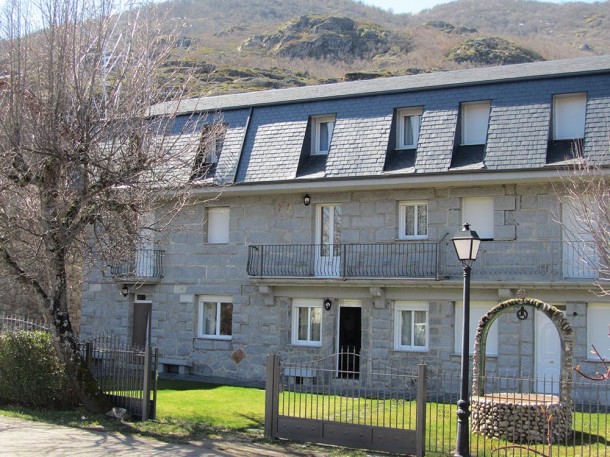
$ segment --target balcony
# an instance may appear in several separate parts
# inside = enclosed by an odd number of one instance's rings
[[[331,278],[349,279],[372,278],[431,279],[435,280],[460,278],[463,271],[450,239],[439,242],[404,242],[369,244],[303,245],[249,245],[247,274],[254,277]],[[543,241],[532,242],[514,241],[483,241],[478,258],[472,272],[472,279],[480,281],[541,281],[584,280],[596,278],[597,260],[592,246],[587,243],[577,242]]]
[[[164,251],[155,249],[137,249],[134,253],[133,257],[127,261],[123,262],[111,267],[111,274],[114,279],[119,282],[133,282],[154,283],[159,281],[163,276],[163,264],[162,262]]]

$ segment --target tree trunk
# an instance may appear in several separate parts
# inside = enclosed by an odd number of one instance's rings
[[[59,356],[66,365],[66,371],[81,401],[87,410],[100,413],[104,413],[112,409],[112,404],[108,398],[98,387],[97,382],[93,376],[79,350],[78,343],[73,332],[68,312],[62,311],[56,311],[53,316],[53,320],[56,336],[54,340],[56,350]]]

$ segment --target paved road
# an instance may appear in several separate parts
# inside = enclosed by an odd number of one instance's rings
[[[257,445],[209,440],[196,445],[182,445],[170,444],[155,440],[107,432],[84,430],[31,421],[0,416],[0,456],[7,457],[34,456],[68,457],[77,456],[97,457],[108,456],[136,456],[140,457],[161,456],[169,456],[228,457],[232,456],[277,457],[289,455],[286,451],[263,444]]]

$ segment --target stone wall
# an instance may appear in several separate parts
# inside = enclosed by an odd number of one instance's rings
[[[500,185],[465,188],[433,188],[326,193],[311,191],[312,204],[304,207],[301,194],[233,196],[228,193],[212,201],[189,205],[175,222],[177,230],[164,241],[164,277],[159,284],[140,286],[124,299],[119,292],[120,286],[100,274],[93,274],[83,285],[82,333],[86,335],[103,332],[131,339],[134,294],[144,294],[152,303],[152,342],[160,348],[161,356],[191,363],[191,371],[201,374],[249,379],[264,379],[265,356],[273,352],[292,355],[328,352],[336,349],[338,307],[342,300],[359,300],[362,307],[363,353],[374,359],[422,361],[449,369],[458,369],[460,357],[454,346],[455,300],[461,300],[461,282],[425,281],[314,280],[307,278],[285,279],[273,284],[248,277],[246,270],[249,244],[309,244],[315,242],[315,207],[321,203],[340,204],[342,209],[342,241],[346,243],[397,242],[399,201],[428,201],[429,240],[436,241],[453,234],[461,225],[461,200],[469,196],[494,196],[494,230],[498,239],[524,241],[561,240],[561,229],[554,221],[558,207],[551,185],[538,185]],[[534,373],[533,318],[522,323],[511,313],[500,318],[499,354],[488,359],[488,368],[505,373]],[[429,304],[429,349],[421,353],[394,350],[394,303],[406,300]],[[291,345],[292,302],[294,298],[321,299],[325,297],[334,299],[332,310],[323,312],[322,347],[300,347]],[[231,296],[233,301],[233,334],[231,340],[218,340],[198,337],[199,298],[206,295]],[[583,331],[586,326],[586,305],[588,290],[578,287],[568,290],[541,284],[527,294],[552,303],[562,303],[566,306],[567,318]],[[230,206],[229,244],[210,244],[206,242],[206,208],[211,206]],[[479,285],[474,281],[471,299],[488,303],[490,308],[513,295],[522,284],[509,282]],[[586,355],[586,337],[577,335],[577,351]]]
[[[561,442],[568,438],[572,430],[572,410],[569,402],[560,402],[558,397],[549,395],[538,395],[502,394],[497,393],[483,396],[475,396],[471,397],[472,430],[490,437],[504,439],[513,443],[548,443],[549,439],[553,443]]]

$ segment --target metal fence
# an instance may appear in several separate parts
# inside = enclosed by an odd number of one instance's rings
[[[101,391],[108,395],[114,406],[125,408],[132,417],[144,420],[155,418],[156,411],[158,348],[140,347],[127,344],[116,338],[108,336],[100,336],[80,344],[81,353],[98,384]],[[0,333],[12,331],[52,331],[45,324],[28,319],[12,315],[0,315]]]
[[[158,349],[149,346],[139,347],[122,342],[119,338],[108,336],[100,336],[81,344],[81,353],[101,389],[111,400],[113,405],[127,409],[132,417],[143,420],[154,419],[156,414],[157,380]]]
[[[283,360],[277,355],[269,356],[267,367],[266,419],[265,424],[267,436],[410,454],[452,455],[455,451],[460,375],[458,370],[450,371],[420,366],[400,367],[377,362],[375,367],[363,359],[356,363],[345,363],[345,357],[354,359],[360,355],[350,352],[341,352],[323,357]],[[559,380],[491,373],[483,377],[485,395],[471,398],[470,432],[469,437],[472,456],[525,457],[536,455],[551,457],[610,457],[610,381],[596,382],[577,376],[570,383],[571,399],[559,400]]]
[[[538,455],[558,457],[610,457],[610,381],[596,382],[577,376],[570,383],[571,399],[560,403],[558,395],[560,384],[558,379],[491,373],[483,377],[485,397],[471,397],[470,444],[472,456],[523,457]],[[428,368],[428,398],[426,418],[426,451],[451,456],[455,449],[456,427],[457,423],[456,406],[459,395],[460,375],[458,371],[450,371]]]
[[[48,327],[44,323],[35,321],[27,318],[23,318],[15,315],[0,314],[0,333],[8,331],[38,331],[49,331]]]
[[[282,361],[278,355],[270,355],[267,364],[265,436],[316,442],[390,452],[406,453],[423,456],[423,426],[425,418],[425,366],[410,368],[388,366],[378,363],[373,366],[358,362],[359,354],[348,350],[326,356]]]

